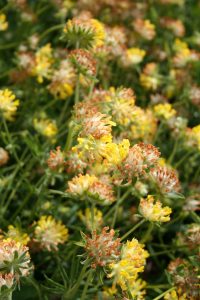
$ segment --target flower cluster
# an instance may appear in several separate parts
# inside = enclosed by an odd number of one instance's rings
[[[111,272],[108,277],[114,277],[114,284],[118,284],[121,288],[122,290],[126,290],[131,286],[135,287],[131,283],[136,280],[140,272],[143,272],[146,261],[147,256],[148,258],[148,252],[142,248],[145,247],[136,240],[137,239],[132,239],[132,241],[127,241],[127,242],[123,247],[121,251],[121,253],[120,260],[116,263],[114,263],[110,264]]]
[[[19,281],[21,277],[25,277],[29,275],[32,269],[32,268],[30,264],[30,256],[28,251],[28,247],[22,245],[18,242],[16,242],[11,239],[6,240],[0,241],[0,291],[3,286],[5,286],[9,289],[13,287],[14,285],[18,283],[19,285]]]
[[[153,222],[166,222],[170,220],[170,215],[172,211],[171,208],[167,207],[162,207],[162,205],[160,201],[155,201],[154,197],[150,195],[148,195],[147,199],[143,199],[143,197],[140,201],[139,210],[142,215],[145,219],[150,221]]]

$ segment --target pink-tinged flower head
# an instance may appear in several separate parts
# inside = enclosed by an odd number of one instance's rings
[[[134,177],[140,176],[145,174],[147,168],[151,167],[156,164],[159,158],[160,154],[160,153],[156,147],[150,144],[140,143],[139,144],[135,144],[132,148],[129,149],[129,152],[127,156],[122,163],[119,169],[121,170],[122,174],[130,180]]]
[[[0,280],[0,286],[2,285],[6,285],[7,287],[11,287],[14,283],[18,283],[21,277],[27,277],[32,269],[32,268],[30,264],[30,256],[28,251],[28,247],[25,246],[20,243],[15,241],[8,238],[8,239],[0,241],[0,265],[1,269]]]
[[[112,126],[113,126],[117,125],[115,123],[111,121],[111,117],[106,115],[99,112],[98,112],[94,114],[90,114],[85,117],[83,121],[83,129],[81,133],[81,135],[85,136],[90,135],[97,139],[101,138],[103,136],[110,135],[112,130]]]
[[[158,148],[154,146],[151,144],[146,144],[142,142],[137,145],[140,147],[140,148],[144,157],[144,159],[146,163],[149,167],[156,164],[157,163],[161,153],[159,152]]]
[[[96,231],[92,232],[92,236],[87,236],[86,239],[86,243],[85,248],[88,254],[88,255],[92,260],[92,267],[95,268],[98,266],[105,266],[118,259],[120,254],[120,238],[115,238],[115,232],[112,228],[109,232],[109,227],[104,227],[99,235]]]
[[[91,76],[95,76],[96,72],[96,62],[91,53],[88,51],[81,49],[78,49],[71,51],[69,57],[74,65],[79,69],[79,71],[87,75]]]
[[[60,149],[62,148],[59,146],[55,149],[57,150],[51,150],[50,153],[49,157],[47,161],[48,167],[52,170],[59,170],[63,168],[64,164],[64,154]]]
[[[115,200],[114,193],[113,189],[111,185],[107,183],[102,181],[94,175],[90,175],[88,174],[84,175],[78,174],[80,175],[75,177],[70,181],[68,183],[68,188],[67,192],[68,192],[76,197],[79,197],[79,199],[84,199],[88,197],[88,196],[92,198],[100,204],[107,205],[111,204]]]
[[[12,273],[9,273],[5,274],[0,274],[0,290],[3,286],[8,288],[9,289],[13,286],[14,282],[14,275]]]
[[[176,173],[175,170],[166,167],[158,166],[157,166],[152,169],[151,168],[150,175],[151,177],[156,183],[163,192],[171,192],[175,190],[175,191],[179,189],[179,181]]]

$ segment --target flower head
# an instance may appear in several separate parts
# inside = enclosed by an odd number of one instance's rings
[[[127,290],[128,286],[133,284],[131,283],[137,279],[138,273],[143,272],[145,263],[146,263],[146,259],[148,256],[148,252],[142,248],[145,247],[136,240],[137,239],[132,239],[132,241],[127,241],[127,243],[122,247],[121,254],[121,258],[118,262],[110,264],[111,272],[112,273],[108,276],[110,277],[114,277],[114,284],[118,284],[121,288],[123,290]]]
[[[27,245],[30,240],[30,239],[27,233],[22,232],[19,228],[12,226],[14,225],[9,225],[8,228],[8,230],[6,234],[5,235],[8,240],[13,240],[17,242],[18,242],[23,245]]]
[[[125,56],[123,60],[123,64],[127,65],[128,66],[138,64],[143,61],[143,59],[146,53],[146,51],[139,48],[130,48],[126,50]]]
[[[156,63],[148,63],[143,70],[140,76],[140,81],[142,86],[148,90],[151,90],[156,91],[160,84],[159,74],[158,71],[158,67]]]
[[[58,245],[66,242],[68,238],[68,229],[63,225],[61,221],[57,221],[51,216],[42,216],[36,223],[35,232],[34,230],[35,236],[35,240],[40,243],[41,247],[45,248],[49,251],[58,249]]]
[[[52,75],[51,82],[48,88],[50,92],[53,96],[62,100],[66,99],[67,98],[73,94],[74,90],[75,83],[76,77],[75,70],[73,66],[70,61],[65,59],[61,63],[58,69],[55,70]]]
[[[86,237],[86,241],[85,248],[88,254],[88,255],[92,260],[92,267],[95,268],[98,266],[105,266],[118,259],[118,258],[120,254],[119,248],[120,250],[120,238],[115,238],[115,232],[112,228],[109,232],[109,227],[104,227],[99,235],[96,231],[92,231],[92,237],[88,236]]]
[[[6,20],[6,15],[4,14],[0,14],[0,31],[5,31],[8,27],[8,22]]]
[[[196,125],[198,126],[194,126],[193,128],[189,129],[188,130],[186,134],[187,134],[187,137],[190,143],[191,144],[197,146],[198,149],[200,149],[200,125]]]
[[[56,170],[58,171],[63,169],[64,165],[64,154],[60,149],[62,148],[59,146],[55,149],[57,150],[51,150],[50,153],[49,157],[47,161],[48,167],[52,170]]]
[[[185,293],[181,295],[180,294],[175,291],[177,290],[173,290],[173,291],[167,293],[164,297],[165,300],[187,300],[187,299],[189,300],[186,295]]]
[[[55,121],[52,120],[45,117],[43,118],[39,118],[41,119],[35,118],[33,121],[34,128],[41,134],[46,137],[51,139],[54,138],[57,133],[58,130],[56,125]]]
[[[35,64],[32,70],[33,77],[34,76],[36,76],[39,83],[43,83],[44,79],[49,79],[52,72],[52,64],[54,60],[53,59],[52,49],[50,44],[47,44],[38,50],[35,55]]]
[[[179,181],[176,173],[175,170],[172,169],[167,167],[156,166],[150,170],[150,174],[152,178],[157,184],[163,192],[171,192],[175,190],[179,189]]]
[[[87,76],[95,76],[96,72],[96,62],[90,52],[82,49],[77,49],[72,51],[71,51],[69,56],[71,61],[78,70],[81,74],[82,73]]]
[[[103,45],[105,37],[105,32],[103,24],[99,21],[95,19],[83,19],[73,18],[66,23],[64,30],[64,36],[68,42],[70,44],[74,46],[78,45],[79,48],[83,48],[95,47]]]
[[[94,210],[94,216],[92,216],[92,214],[91,209],[87,208],[86,207],[85,211],[80,211],[79,210],[78,215],[81,220],[86,226],[89,230],[96,230],[100,228],[102,224],[103,220],[103,215],[101,211],[95,207]]]
[[[165,120],[167,120],[175,116],[176,114],[176,110],[173,109],[171,104],[167,103],[163,104],[158,104],[155,106],[154,107],[154,112],[157,117],[162,118]]]
[[[145,199],[142,198],[140,201],[139,210],[142,215],[145,219],[150,221],[153,222],[166,222],[170,220],[170,215],[172,211],[168,206],[164,207],[162,207],[162,205],[160,201],[155,201],[154,197],[150,195],[147,195],[149,196]]]
[[[75,197],[79,196],[79,198],[84,200],[86,195],[91,197],[100,204],[106,205],[111,203],[116,200],[115,199],[113,189],[111,185],[102,181],[99,179],[94,175],[90,175],[88,174],[84,175],[78,174],[80,175],[75,177],[70,181],[68,183],[68,187],[69,187],[67,191],[68,192],[72,195],[77,196]]]
[[[9,159],[9,154],[8,153],[4,148],[0,147],[0,166],[2,166],[6,164],[7,164],[7,163]]]
[[[154,38],[156,34],[155,29],[155,25],[153,24],[148,20],[136,19],[133,24],[135,31],[143,37],[144,39],[151,40]]]
[[[139,300],[143,300],[145,299],[146,291],[145,289],[147,285],[147,282],[139,278],[135,280],[133,284],[131,284],[130,288],[130,292],[133,298],[134,299]]]
[[[115,89],[114,87],[111,87],[107,93],[105,95],[105,101],[110,108],[110,112],[112,115],[114,121],[118,124],[125,126],[126,126],[131,123],[130,122],[134,114],[135,97],[134,93],[132,89],[122,88]]]
[[[83,120],[83,130],[81,131],[81,135],[83,136],[92,135],[94,138],[99,139],[103,136],[110,135],[112,130],[112,126],[113,126],[117,125],[115,123],[111,121],[111,117],[106,115],[99,112],[95,113],[97,114],[87,114]]]
[[[6,285],[9,289],[14,284],[19,282],[20,278],[28,276],[32,268],[30,264],[30,256],[28,251],[28,247],[25,246],[20,243],[10,239],[6,240],[4,240],[0,241],[0,266],[1,270],[0,279],[0,287],[4,285]]]
[[[15,115],[20,102],[16,98],[14,94],[8,89],[4,89],[6,90],[0,90],[0,110],[5,118],[6,119],[10,121],[13,121]]]

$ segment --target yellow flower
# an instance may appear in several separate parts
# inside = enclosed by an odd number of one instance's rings
[[[121,88],[115,89],[114,87],[110,87],[110,88],[106,96],[105,95],[105,100],[111,108],[111,113],[114,121],[118,124],[125,126],[129,125],[130,123],[131,118],[132,118],[135,105],[135,97],[134,93],[132,89]]]
[[[68,238],[68,229],[60,222],[62,221],[57,221],[51,216],[43,216],[36,222],[35,233],[35,237],[36,241],[40,243],[42,247],[46,248],[49,251],[53,250],[51,249],[57,250],[57,246],[66,242]]]
[[[79,45],[79,48],[98,47],[103,45],[104,44],[105,36],[105,32],[104,25],[99,21],[95,19],[86,19],[88,20],[83,19],[73,18],[74,19],[68,21],[65,26],[64,31],[65,36],[67,41],[74,46]]]
[[[144,38],[148,40],[152,40],[155,36],[156,34],[155,29],[155,25],[150,22],[151,21],[147,19],[145,20],[139,19],[135,19],[133,24],[135,31],[139,34]]]
[[[146,53],[147,52],[143,50],[138,48],[129,48],[128,50],[127,48],[126,54],[127,60],[127,64],[137,64],[141,62],[142,62],[143,59]]]
[[[67,191],[73,195],[77,196],[79,195],[79,199],[83,200],[86,198],[80,196],[90,196],[100,204],[107,205],[112,203],[115,199],[113,194],[113,190],[111,185],[102,181],[95,176],[94,175],[90,175],[88,174],[84,175],[78,174],[80,175],[75,177],[70,181],[68,183],[68,187],[69,187]]]
[[[86,138],[78,138],[78,145],[72,148],[73,151],[78,153],[80,158],[84,160],[89,160],[91,163],[91,161],[100,162],[104,161],[105,164],[112,165],[116,165],[118,164],[127,156],[129,148],[130,142],[126,139],[122,140],[122,142],[118,144],[112,142],[112,136],[110,135],[105,135],[100,138],[101,139],[96,139],[92,136],[90,135]]]
[[[200,125],[198,125],[192,128],[192,133],[191,133],[197,144],[199,151],[200,149]]]
[[[6,20],[6,15],[4,14],[0,14],[0,31],[5,31],[8,27],[8,22]]]
[[[130,292],[132,296],[133,299],[138,300],[144,300],[145,298],[146,292],[145,288],[147,285],[147,283],[143,280],[139,278],[140,279],[135,280],[131,285],[130,288]]]
[[[173,109],[171,104],[167,103],[163,104],[158,104],[155,106],[154,107],[154,112],[157,117],[164,118],[165,120],[169,120],[171,118],[176,115],[176,110]]]
[[[166,295],[165,293],[164,299],[167,300],[186,300],[187,298],[186,294],[185,293],[179,296],[179,294],[174,290],[170,292],[169,291]]]
[[[134,140],[139,139],[143,140],[145,142],[151,142],[156,132],[157,127],[157,123],[156,119],[153,114],[150,110],[144,110],[139,107],[135,107],[135,110],[132,118],[132,122],[131,129],[130,138]]]
[[[193,50],[189,49],[188,44],[178,39],[177,38],[174,45],[174,49],[176,52],[176,54],[173,59],[174,64],[178,67],[184,67],[188,62],[195,61],[199,60],[199,55]]]
[[[146,263],[146,259],[148,256],[148,252],[142,248],[145,247],[136,240],[137,239],[132,239],[132,241],[127,241],[127,242],[123,247],[121,253],[121,259],[119,262],[110,264],[110,267],[112,271],[109,275],[109,277],[114,277],[114,285],[119,284],[122,290],[127,290],[128,286],[132,285],[132,284],[136,279],[138,275],[138,273],[143,272],[144,268],[144,266]]]
[[[95,46],[102,46],[104,44],[105,36],[105,31],[103,23],[102,23],[99,21],[95,19],[91,19],[91,24],[94,29],[95,33]]]
[[[115,143],[107,143],[104,149],[103,156],[106,160],[106,164],[107,163],[112,166],[113,165],[115,166],[120,164],[126,157],[127,156],[129,151],[130,143],[128,139],[123,139],[121,143],[117,144]]]
[[[86,208],[84,212],[79,210],[78,215],[81,220],[86,226],[89,230],[94,230],[98,229],[101,225],[103,221],[103,216],[102,212],[95,207],[94,210],[94,216],[92,216],[92,214],[91,209],[87,208]]]
[[[51,120],[47,118],[40,118],[42,119],[35,118],[33,121],[34,128],[41,134],[47,137],[48,138],[54,138],[58,131],[57,126],[55,122],[56,121]]]
[[[143,197],[140,201],[139,210],[140,212],[143,216],[146,219],[153,222],[166,222],[170,220],[170,215],[172,211],[170,207],[166,206],[167,207],[162,207],[162,205],[160,201],[155,201],[154,197],[150,195],[148,195],[147,199],[143,199]]]
[[[48,44],[44,46],[37,51],[35,57],[35,65],[32,71],[33,76],[36,76],[39,83],[43,83],[44,78],[49,79],[52,72],[52,71],[51,67],[54,60],[53,59],[52,49],[50,44]]]
[[[88,191],[89,187],[96,181],[98,180],[96,176],[87,174],[85,175],[81,175],[80,173],[80,175],[75,177],[70,181],[68,183],[69,189],[68,187],[68,192],[77,195],[81,195]]]
[[[23,245],[27,245],[30,240],[29,235],[23,232],[18,228],[11,225],[9,225],[8,228],[8,232],[6,234],[7,239],[11,240],[15,240],[17,242],[21,243]]]
[[[16,98],[14,94],[8,89],[4,89],[6,90],[0,90],[0,110],[5,118],[6,119],[10,121],[12,121],[16,113],[18,107],[20,103],[19,100],[15,99]]]
[[[60,99],[63,100],[67,98],[73,94],[74,90],[76,76],[75,71],[72,65],[68,60],[65,60],[61,62],[59,69],[54,72],[52,76],[51,82],[48,88],[51,94]]]

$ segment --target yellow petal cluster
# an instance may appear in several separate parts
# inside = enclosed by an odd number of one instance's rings
[[[37,221],[34,233],[35,235],[35,240],[40,243],[42,247],[45,247],[48,251],[53,250],[51,249],[57,250],[57,246],[66,242],[68,238],[68,229],[63,225],[61,221],[56,221],[52,216],[48,216],[44,215],[45,216],[41,216],[39,220]]]
[[[121,253],[121,258],[119,262],[111,264],[110,267],[112,271],[109,277],[114,277],[114,285],[117,285],[116,284],[120,286],[122,290],[126,290],[129,286],[133,285],[133,282],[137,279],[139,272],[143,272],[145,264],[146,264],[146,259],[148,256],[148,252],[142,248],[145,246],[141,244],[137,241],[138,240],[133,238],[132,241],[127,241],[127,242],[123,247]]]
[[[5,31],[8,27],[8,22],[6,20],[6,15],[4,14],[0,14],[0,31]]]
[[[168,120],[174,116],[176,115],[176,110],[172,108],[172,105],[168,103],[164,103],[166,104],[158,104],[155,106],[154,107],[154,112],[156,116],[162,118],[166,120]]]
[[[1,111],[5,119],[10,120],[8,121],[13,121],[15,115],[18,107],[20,103],[19,100],[17,100],[15,95],[8,89],[4,89],[6,90],[0,90],[0,113]]]
[[[162,205],[160,201],[155,201],[154,197],[150,195],[147,195],[149,196],[145,199],[142,198],[140,201],[139,210],[143,217],[148,220],[154,222],[166,222],[170,220],[170,215],[172,211],[170,207],[166,206],[167,207],[162,207]]]

